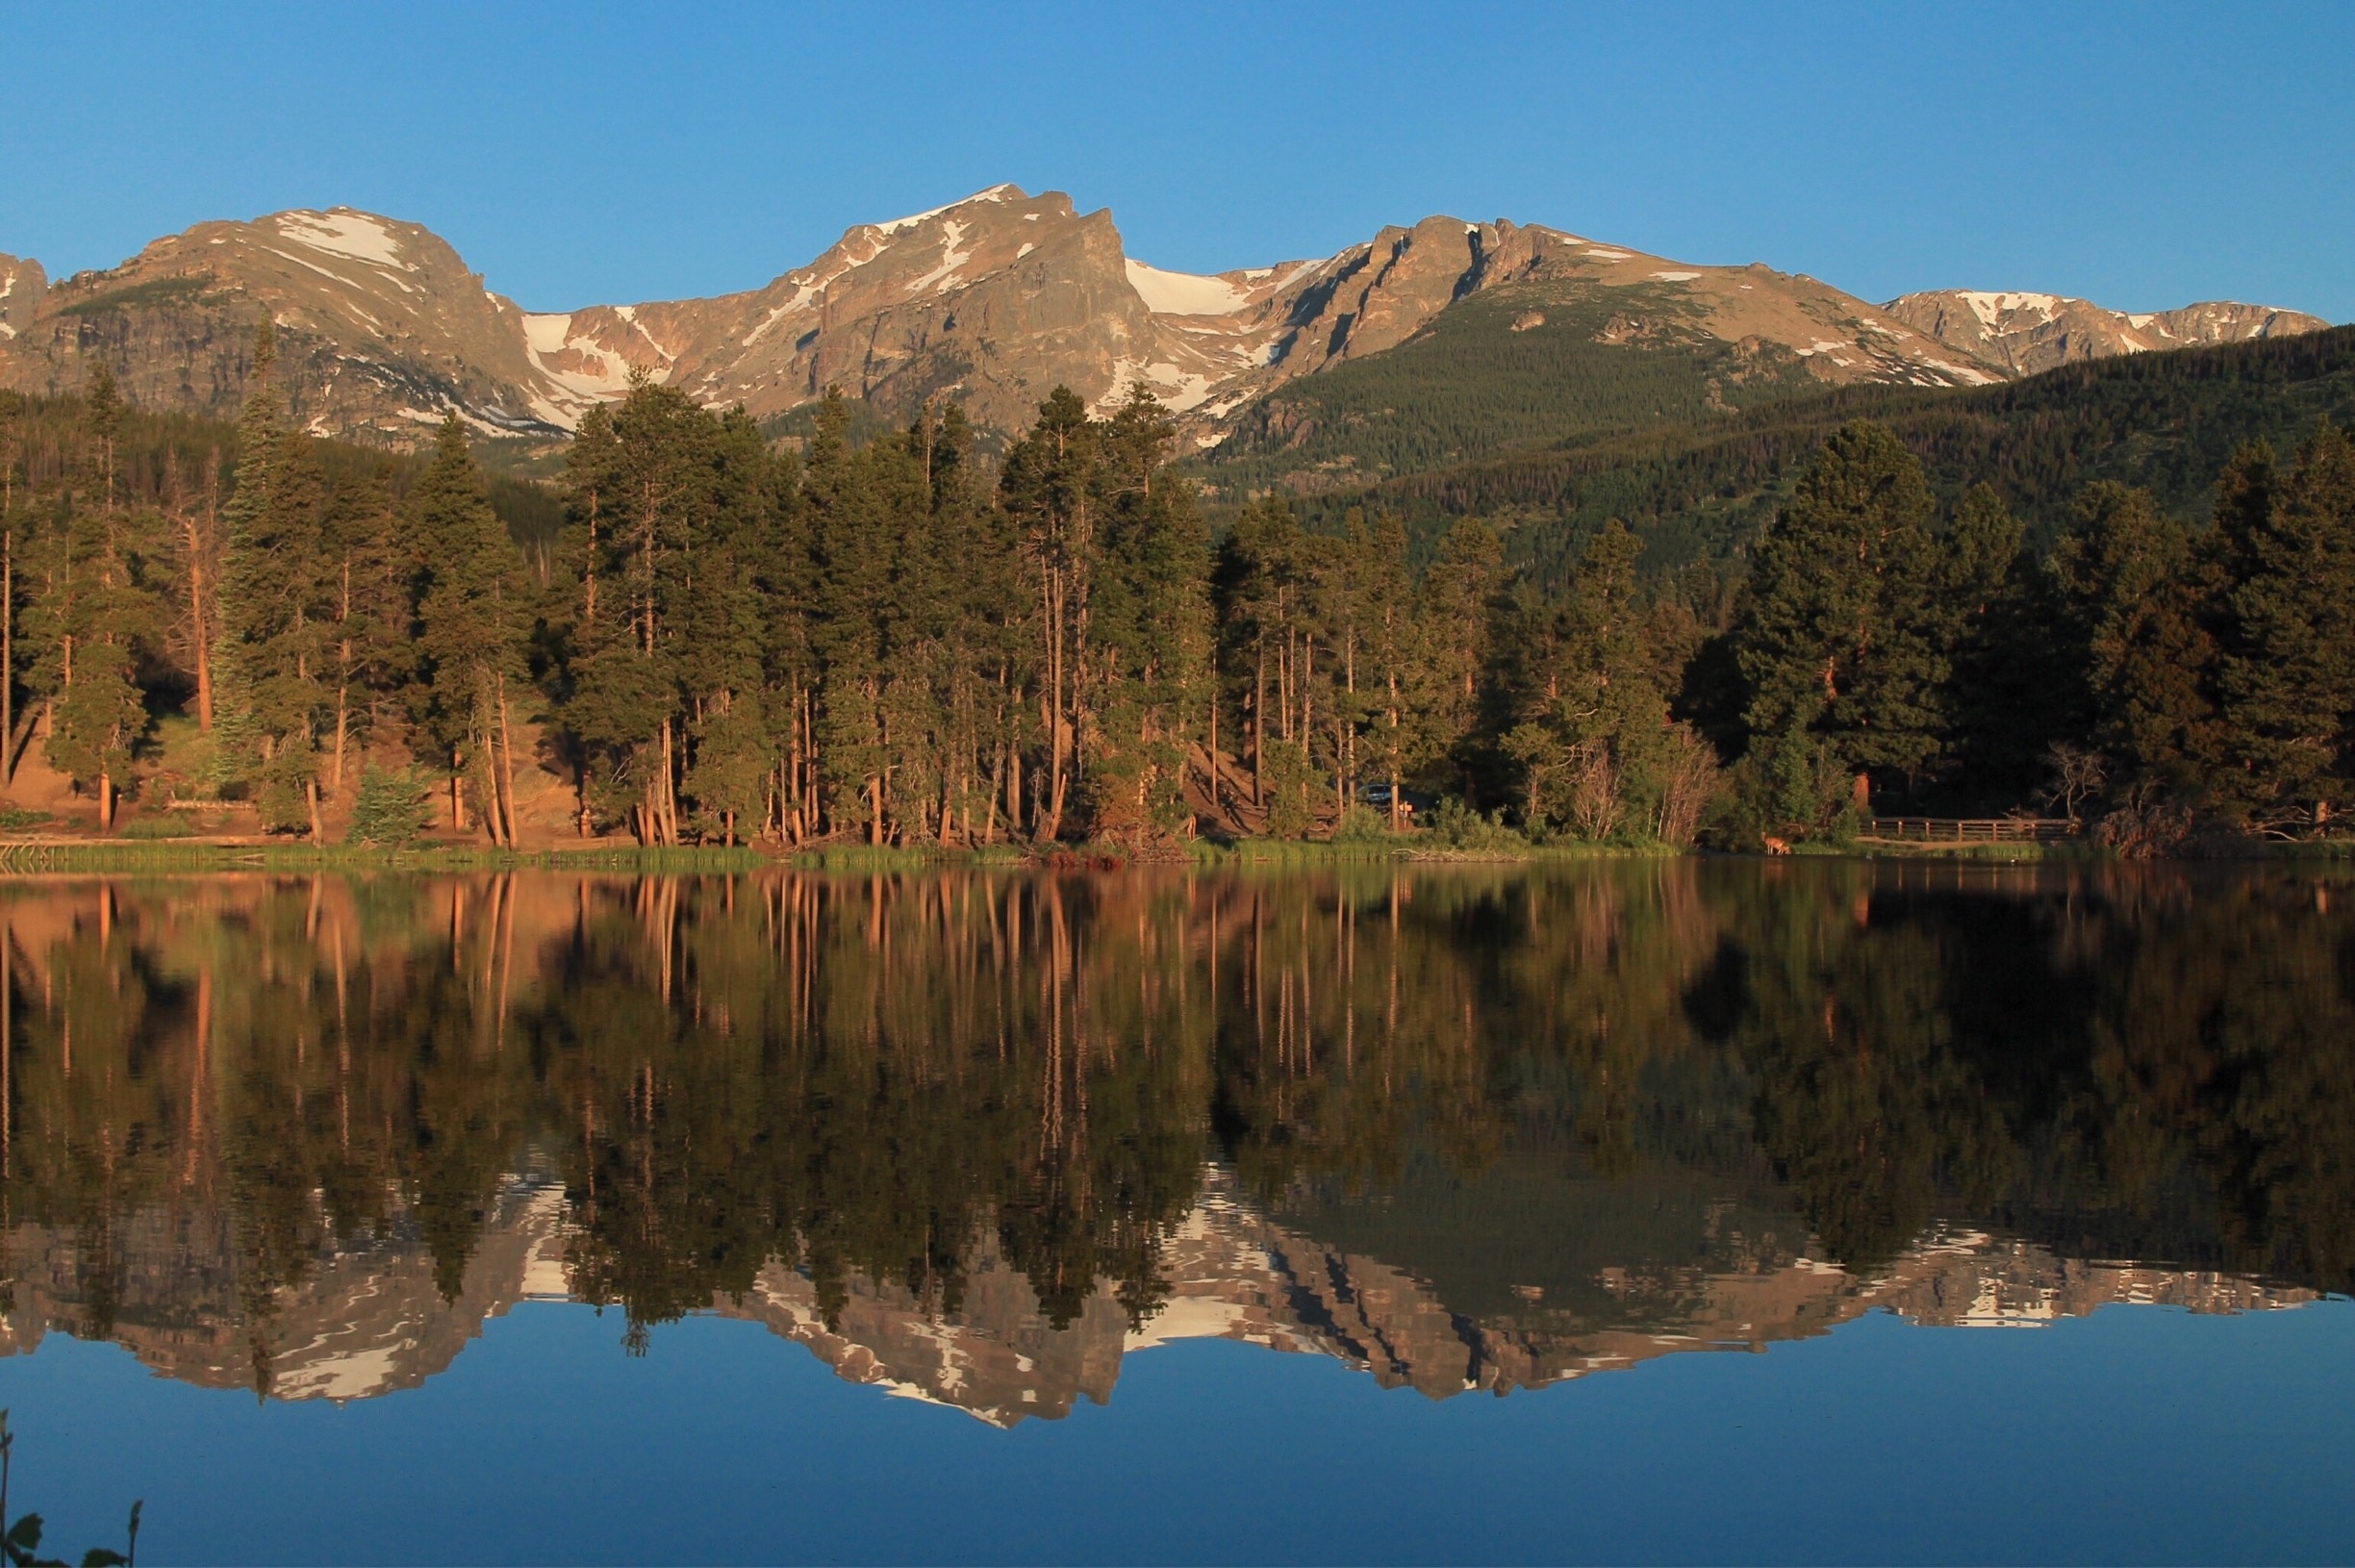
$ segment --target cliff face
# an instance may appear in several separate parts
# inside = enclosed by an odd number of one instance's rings
[[[38,264],[0,255],[0,384],[43,393],[77,390],[101,361],[141,406],[228,415],[246,393],[255,326],[267,316],[279,329],[278,385],[302,424],[317,433],[406,446],[453,408],[483,433],[555,441],[641,374],[765,419],[841,389],[897,420],[927,399],[959,399],[983,427],[1012,431],[1058,383],[1105,409],[1141,386],[1177,414],[1197,445],[1221,440],[1267,393],[1299,377],[1398,348],[1464,299],[1508,286],[1531,291],[1530,324],[1542,323],[1546,291],[1625,301],[1600,339],[1633,351],[1693,336],[1788,360],[1818,380],[1972,385],[2095,355],[2317,329],[2317,318],[2261,307],[2210,304],[2136,317],[2048,295],[1927,292],[1875,307],[1812,279],[1769,269],[1685,265],[1544,227],[1432,216],[1326,256],[1203,276],[1167,271],[1128,257],[1108,210],[1080,214],[1068,196],[1000,186],[932,212],[851,228],[821,256],[755,290],[714,297],[530,314],[487,289],[448,243],[419,225],[343,208],[205,224],[155,241],[121,266],[49,284]]]
[[[46,274],[38,262],[0,254],[0,340],[14,338],[20,327],[29,326],[39,313],[46,291]]]
[[[2325,329],[2327,321],[2297,312],[2227,302],[2206,302],[2160,313],[2127,315],[2079,299],[2040,293],[1938,291],[1905,295],[1888,303],[1887,313],[1918,332],[1982,363],[2013,375],[2029,375],[2075,362],[2139,352],[2293,335]]]

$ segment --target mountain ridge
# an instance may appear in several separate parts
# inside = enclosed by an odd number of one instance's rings
[[[1999,364],[2015,375],[2031,375],[2067,364],[2120,355],[2300,334],[2326,329],[2331,323],[2313,316],[2277,307],[2213,300],[2155,313],[2123,313],[2081,299],[2046,293],[1947,290],[1909,293],[1887,303],[1884,310],[1912,327],[1984,363]]]
[[[1694,394],[1726,406],[1760,367],[1796,385],[1983,386],[2080,358],[2316,329],[2319,319],[2276,308],[2210,303],[2136,316],[2055,295],[1923,291],[1877,307],[1801,273],[1682,263],[1543,226],[1433,215],[1320,257],[1197,275],[1131,258],[1107,208],[1082,214],[1067,194],[1000,185],[921,214],[851,227],[816,258],[756,288],[714,296],[532,313],[492,290],[448,242],[422,225],[343,207],[205,222],[151,242],[120,266],[49,281],[37,262],[0,255],[0,384],[44,393],[75,390],[100,361],[142,406],[224,415],[245,395],[254,325],[266,314],[279,327],[280,387],[306,430],[386,444],[413,445],[451,409],[485,435],[553,443],[640,374],[770,420],[839,388],[894,419],[927,401],[959,400],[984,428],[1011,432],[1054,384],[1106,409],[1141,386],[1168,407],[1196,449],[1244,438],[1279,446],[1300,435],[1304,418],[1278,395],[1321,372],[1377,359],[1421,340],[1470,299],[1513,297],[1525,306],[1489,335],[1499,344],[1569,313],[1597,351],[1546,368],[1557,384],[1615,359],[1708,349]]]

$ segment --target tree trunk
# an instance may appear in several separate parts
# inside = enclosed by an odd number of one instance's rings
[[[1006,790],[1006,802],[1010,836],[1019,837],[1023,831],[1023,766],[1020,748],[1010,743],[1007,749],[1008,771]]]
[[[1002,743],[994,750],[988,785],[985,794],[985,809],[982,843],[995,844],[997,834],[997,819],[1005,757],[1005,747]],[[968,819],[968,839],[971,840],[970,819]]]
[[[1265,646],[1261,639],[1256,651],[1254,698],[1250,724],[1253,769],[1253,803],[1255,809],[1265,806],[1265,772],[1264,758],[1267,687]]]
[[[316,776],[305,780],[306,802],[308,810],[311,839],[315,846],[323,846],[324,838],[320,813],[319,790]]]
[[[7,744],[13,735],[13,532],[8,529],[6,508],[0,506],[0,744]],[[6,757],[0,757],[0,790],[5,790],[13,781],[14,747],[11,744]]]
[[[199,733],[210,734],[214,718],[214,694],[210,656],[210,643],[205,593],[202,543],[192,515],[182,518],[183,533],[190,561],[189,596]]]
[[[519,846],[516,818],[514,774],[509,710],[502,674],[496,682],[500,758],[499,778],[504,797],[502,805],[509,847],[513,848]],[[342,743],[339,733],[339,757]]]
[[[113,797],[113,788],[111,776],[106,771],[100,771],[97,780],[97,803],[98,822],[101,833],[111,833],[114,825]]]

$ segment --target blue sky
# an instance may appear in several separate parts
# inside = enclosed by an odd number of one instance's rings
[[[2355,5],[1864,6],[1143,5],[385,5],[155,7],[0,2],[0,44],[14,60],[0,98],[0,250],[38,257],[55,274],[115,263],[154,237],[209,218],[345,203],[425,223],[450,240],[493,287],[538,310],[752,288],[815,255],[850,224],[930,207],[1004,180],[1113,209],[1133,256],[1201,271],[1324,253],[1431,213],[1544,222],[1679,259],[1803,270],[1872,299],[1932,286],[2051,290],[2132,310],[2238,297],[2355,319]]]

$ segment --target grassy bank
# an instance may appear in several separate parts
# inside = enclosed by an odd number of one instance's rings
[[[702,873],[748,871],[774,861],[751,849],[622,847],[514,852],[458,846],[392,849],[302,845],[220,845],[171,840],[127,841],[74,843],[0,843],[0,873],[84,873],[339,872],[461,873],[536,869],[647,873]]]
[[[1315,842],[1279,840],[1195,841],[1179,855],[1139,856],[1119,846],[1073,845],[1043,851],[1022,845],[970,849],[824,846],[787,854],[754,848],[599,847],[510,852],[486,847],[434,846],[397,849],[151,840],[0,842],[0,875],[234,873],[449,873],[532,870],[684,875],[737,874],[772,867],[852,875],[902,874],[943,870],[1107,870],[1175,864],[1205,869],[1301,869],[1377,864],[1521,864],[1663,858],[1701,852],[1664,846],[1530,842],[1516,835],[1473,845],[1451,845],[1418,837]],[[1950,843],[1860,840],[1846,843],[1793,844],[1791,857],[2013,864],[2111,861],[2115,852],[2091,843]],[[2248,844],[2242,852],[2219,858],[2342,864],[2355,859],[2355,841]]]
[[[0,841],[0,874],[49,873],[343,872],[460,873],[542,870],[685,874],[735,873],[773,866],[846,874],[903,873],[945,869],[1022,869],[1108,870],[1134,865],[1312,867],[1392,862],[1525,862],[1662,856],[1680,852],[1666,847],[1577,844],[1533,845],[1516,836],[1474,845],[1450,845],[1423,837],[1330,842],[1247,840],[1232,843],[1194,842],[1180,853],[1141,856],[1122,846],[1079,844],[1045,849],[1010,845],[973,849],[823,846],[786,854],[756,848],[597,847],[512,852],[486,847],[426,846],[399,849],[157,839]]]

